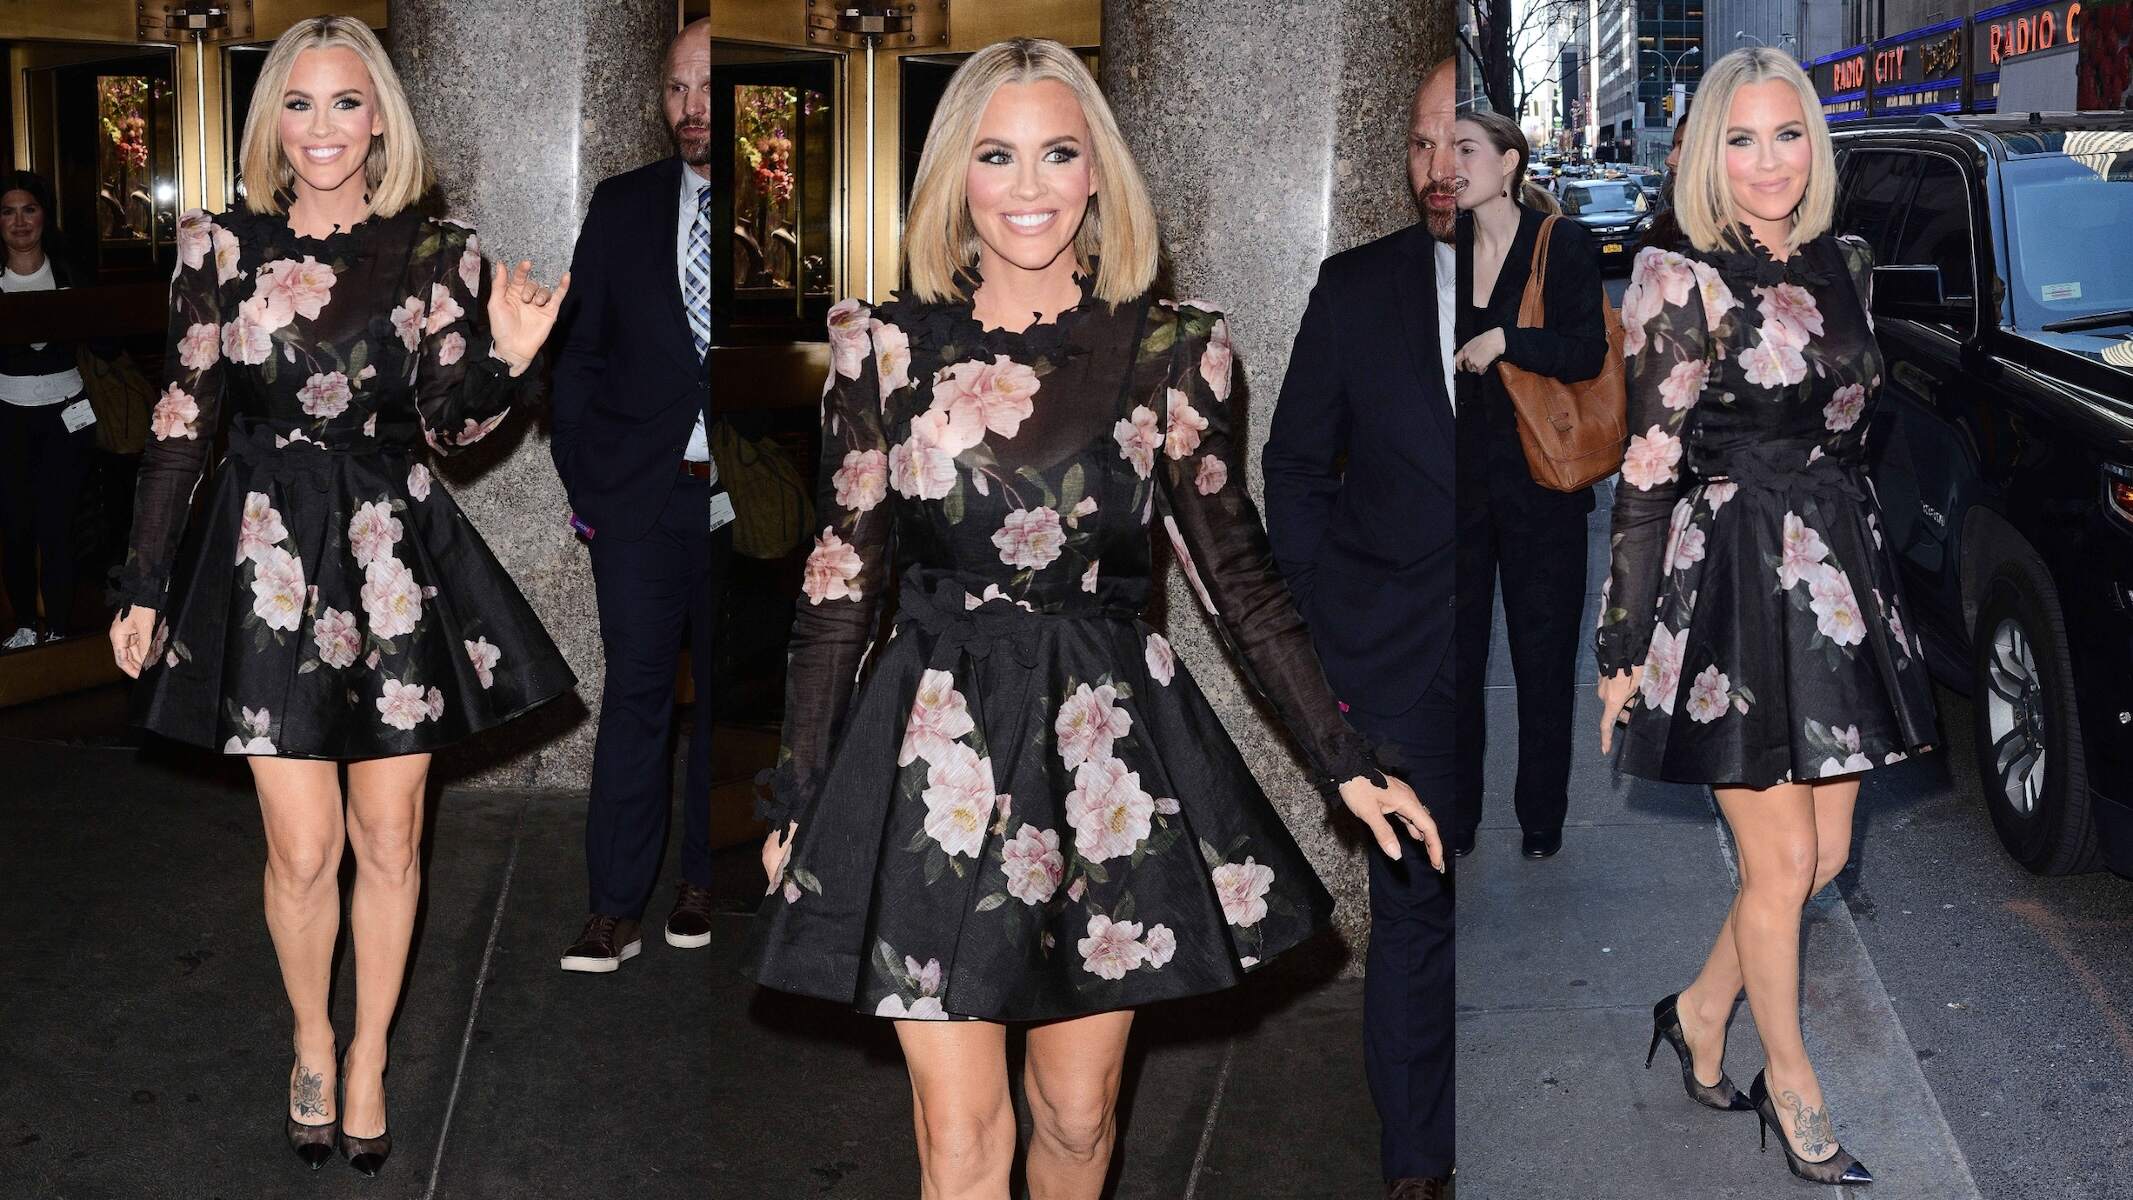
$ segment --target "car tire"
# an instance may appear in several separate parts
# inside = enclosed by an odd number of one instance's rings
[[[1992,824],[2007,853],[2026,869],[2039,875],[2061,875],[2096,870],[2102,861],[2085,775],[2079,719],[2063,618],[2048,578],[2035,560],[2019,559],[2002,564],[1989,578],[1972,635],[1973,742],[1979,781]]]

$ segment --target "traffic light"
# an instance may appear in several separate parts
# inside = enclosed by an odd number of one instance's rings
[[[1673,115],[1675,107],[1674,95],[1670,92],[1663,97],[1663,111],[1669,118]]]

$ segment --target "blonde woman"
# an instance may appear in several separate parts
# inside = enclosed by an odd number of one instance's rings
[[[424,462],[422,441],[444,454],[478,441],[506,417],[549,330],[568,277],[551,290],[531,280],[529,264],[489,271],[472,230],[415,213],[431,174],[399,80],[372,32],[351,18],[305,19],[280,37],[264,64],[241,144],[244,210],[183,216],[171,300],[169,373],[140,470],[133,533],[110,637],[120,668],[141,680],[148,729],[176,740],[249,758],[266,830],[265,910],[295,1022],[285,1133],[293,1150],[315,1170],[338,1148],[358,1172],[375,1174],[391,1149],[382,1076],[420,891],[418,847],[430,751],[497,724],[570,688],[574,679],[531,610]],[[340,910],[336,875],[345,840],[357,860],[350,915],[357,983],[355,1030],[339,1063],[327,1002]],[[179,554],[192,496],[225,425],[229,444],[186,552]]]
[[[1442,866],[1436,827],[1406,785],[1386,778],[1340,713],[1272,561],[1238,461],[1229,338],[1221,313],[1152,295],[1159,235],[1144,187],[1105,102],[1078,57],[1052,41],[1015,40],[980,51],[951,80],[923,152],[908,223],[909,296],[874,308],[849,299],[832,310],[818,534],[793,635],[784,746],[762,858],[772,885],[754,928],[750,968],[757,981],[895,1019],[911,1078],[926,1200],[1004,1199],[1017,1140],[1005,1055],[1006,1024],[1030,1023],[1024,1084],[1035,1123],[1026,1166],[1034,1196],[1096,1197],[1108,1167],[1123,1052],[1137,1005],[1227,988],[1322,925],[1331,901],[1165,639],[1139,620],[1152,592],[1151,527],[1161,526],[1196,591],[1280,713],[1322,782],[1397,859],[1396,821]],[[868,653],[880,601],[895,592],[895,633]]]
[[[1930,748],[1936,713],[1918,641],[1905,628],[1896,564],[1884,545],[1865,467],[1865,438],[1884,371],[1869,315],[1871,261],[1865,244],[1830,232],[1835,181],[1829,136],[1808,79],[1788,57],[1758,47],[1726,55],[1705,77],[1685,137],[1675,195],[1680,241],[1640,251],[1623,303],[1632,438],[1615,495],[1613,561],[1598,632],[1603,753],[1624,721],[1622,767],[1634,776],[1711,785],[1738,847],[1740,889],[1698,978],[1655,1006],[1652,1052],[1663,1039],[1677,1051],[1690,1098],[1718,1110],[1756,1110],[1798,1177],[1829,1184],[1870,1183],[1870,1172],[1838,1144],[1830,1109],[1804,1048],[1798,1006],[1802,907],[1847,861],[1860,774]],[[1726,1026],[1744,987],[1768,1064],[1743,1097],[1722,1072]]]

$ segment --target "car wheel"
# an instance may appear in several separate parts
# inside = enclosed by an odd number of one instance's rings
[[[2055,875],[2095,870],[2100,864],[2100,848],[2091,812],[2064,622],[2042,568],[2024,560],[2001,565],[1988,582],[1972,638],[1974,743],[1979,780],[1994,829],[2009,855],[2034,874]]]

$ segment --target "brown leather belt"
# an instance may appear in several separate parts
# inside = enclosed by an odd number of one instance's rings
[[[696,461],[683,459],[681,463],[681,473],[699,480],[707,481],[711,478],[712,470],[712,464],[707,461]]]

